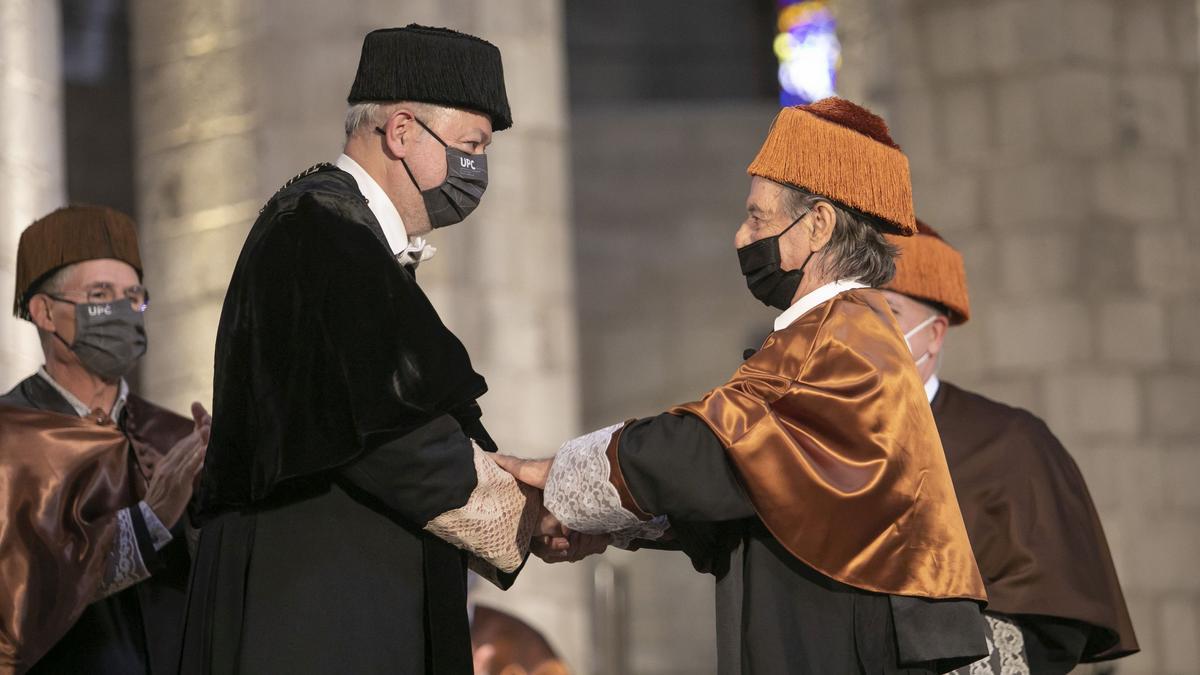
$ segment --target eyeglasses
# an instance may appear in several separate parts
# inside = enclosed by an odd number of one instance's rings
[[[82,295],[88,304],[109,304],[117,301],[118,297],[123,297],[129,301],[136,312],[144,312],[148,309],[149,293],[147,289],[139,285],[126,288],[120,295],[110,283],[96,283],[84,289],[75,289],[63,291],[59,294],[45,293],[52,299],[73,304],[80,304],[75,301],[61,296],[71,293]]]

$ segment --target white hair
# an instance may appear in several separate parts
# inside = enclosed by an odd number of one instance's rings
[[[451,111],[450,107],[427,103],[400,101],[402,102],[363,102],[351,104],[346,112],[344,127],[347,140],[359,133],[371,133],[378,127],[382,127],[398,108],[404,107],[408,108],[421,117],[421,121],[427,124],[431,124]]]

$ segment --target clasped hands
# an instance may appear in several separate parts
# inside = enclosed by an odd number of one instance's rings
[[[547,563],[566,562],[576,562],[590,555],[603,553],[611,541],[609,534],[595,535],[572,531],[564,525],[543,505],[537,531],[531,543],[531,552]],[[495,453],[492,457],[497,464],[520,482],[539,490],[544,490],[554,458],[538,459],[524,459]]]

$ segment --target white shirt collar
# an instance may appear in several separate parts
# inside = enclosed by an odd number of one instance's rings
[[[335,165],[348,173],[354,178],[370,209],[380,224],[392,252],[402,264],[415,265],[431,258],[436,252],[436,248],[426,242],[424,237],[409,237],[401,217],[394,204],[381,187],[356,161],[343,153],[337,158]]]
[[[935,372],[924,384],[924,387],[927,398],[930,404],[935,397],[940,387],[940,380]]]
[[[50,384],[72,407],[81,418],[91,415],[91,409],[67,389],[61,386],[46,370],[43,365],[36,373]],[[109,415],[112,420],[117,420],[125,405],[129,394],[129,388],[126,381],[123,377],[119,382],[117,398]]]
[[[774,330],[783,330],[811,310],[841,293],[850,290],[869,287],[855,280],[842,279],[824,285],[803,296],[777,317],[774,324]]]

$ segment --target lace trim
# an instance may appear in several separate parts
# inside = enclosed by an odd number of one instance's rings
[[[170,531],[161,521],[145,501],[140,501],[138,505],[152,540],[155,551],[159,551],[172,541],[173,537]]]
[[[624,425],[616,424],[565,442],[555,457],[544,492],[545,507],[570,529],[589,534],[610,533],[614,547],[627,548],[633,539],[657,540],[670,525],[665,516],[643,521],[622,506],[619,493],[610,480],[611,468],[607,455],[607,449],[613,434]]]
[[[985,614],[990,633],[986,643],[990,651],[988,656],[967,666],[954,671],[958,675],[1031,675],[1025,652],[1024,639],[1019,627],[1014,621],[1005,617]]]
[[[144,563],[138,545],[132,517],[129,509],[123,509],[117,513],[117,528],[111,548],[106,558],[105,570],[96,593],[96,599],[107,597],[149,577],[150,573]]]
[[[441,514],[427,523],[424,529],[459,548],[464,549],[496,568],[510,573],[518,569],[524,560],[540,514],[535,491],[518,484],[516,480],[491,460],[483,450],[475,446],[473,456],[478,483],[464,506]]]

